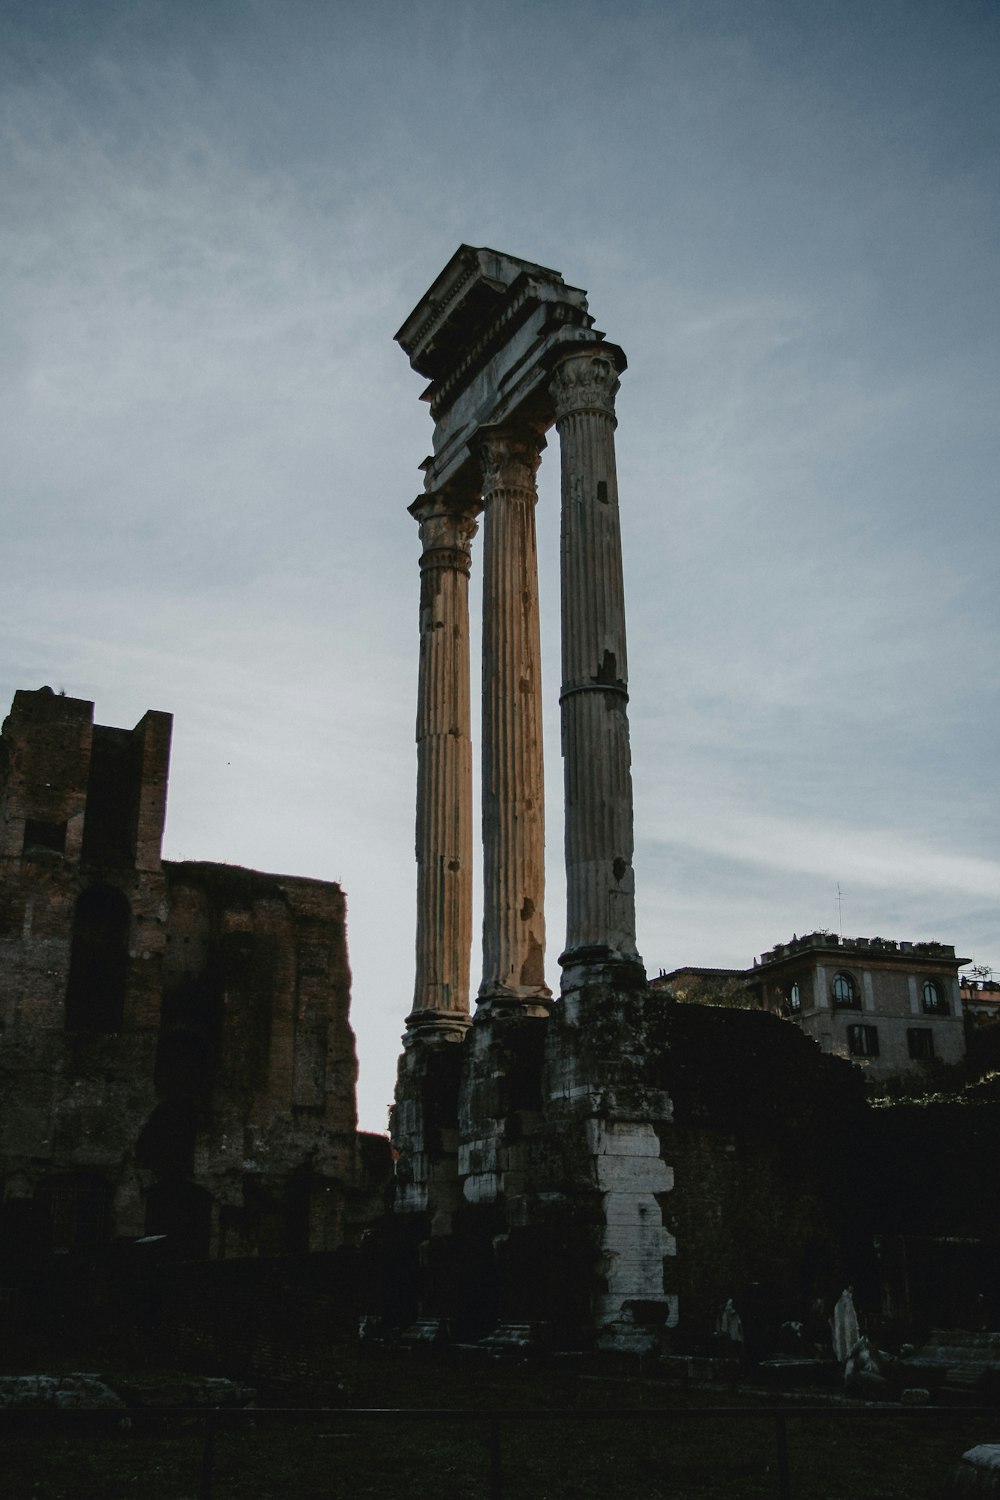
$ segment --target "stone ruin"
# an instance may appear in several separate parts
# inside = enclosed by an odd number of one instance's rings
[[[627,1342],[637,1321],[653,1330],[676,1315],[668,1271],[675,1244],[663,1217],[673,1178],[659,1141],[671,1112],[658,1065],[665,1049],[653,1041],[664,1008],[650,995],[636,946],[625,614],[615,452],[615,400],[626,355],[594,328],[585,292],[567,285],[558,272],[488,249],[461,246],[395,336],[415,369],[431,381],[424,394],[436,425],[422,493],[410,507],[421,541],[416,848],[418,882],[415,992],[400,1062],[392,1130],[397,1159],[395,1217],[416,1310],[482,1334],[498,1324],[543,1319],[565,1337],[572,1328]],[[545,979],[543,781],[535,478],[548,429],[559,433],[561,460],[562,753],[564,762],[567,929],[557,1001]],[[473,828],[468,586],[472,541],[481,522],[483,534],[482,735],[483,966],[474,1016],[470,1014]]]
[[[842,1287],[844,1259],[871,1239],[867,1215],[859,1212],[855,1172],[864,1101],[859,1074],[773,1015],[677,1004],[648,984],[636,946],[625,614],[615,449],[615,400],[627,359],[594,325],[585,294],[551,270],[489,249],[461,246],[395,336],[427,385],[434,432],[423,492],[410,507],[421,541],[416,824],[417,893],[416,981],[399,1067],[391,1130],[396,1161],[391,1213],[368,1241],[382,1318],[422,1340],[476,1340],[496,1349],[533,1341],[644,1352],[708,1341],[728,1296],[745,1316],[748,1349],[772,1346],[779,1321]],[[535,477],[550,428],[558,431],[561,457],[561,730],[564,771],[567,930],[557,997],[545,982],[544,825]],[[468,586],[474,536],[483,530],[482,757],[483,961],[473,1015],[470,1008],[473,830]]]
[[[333,883],[252,871],[215,863],[161,859],[172,732],[172,716],[150,710],[132,730],[94,723],[94,703],[43,689],[17,692],[0,734],[0,1296],[26,1286],[42,1264],[59,1267],[152,1236],[171,1259],[234,1259],[332,1251],[356,1241],[380,1204],[388,1154],[382,1139],[358,1132],[344,893]]]

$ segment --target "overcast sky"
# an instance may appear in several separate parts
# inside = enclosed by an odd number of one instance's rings
[[[405,509],[420,489],[432,422],[394,332],[461,242],[491,246],[560,269],[630,360],[618,401],[618,451],[629,622],[640,951],[651,974],[686,963],[741,967],[775,942],[824,926],[852,934],[949,942],[979,962],[1000,964],[997,751],[1000,735],[997,560],[1000,379],[1000,7],[995,0],[560,0],[367,0],[5,0],[0,10],[0,276],[0,437],[4,547],[0,713],[18,687],[50,686],[95,701],[98,722],[131,727],[148,707],[176,715],[164,854],[337,880],[347,891],[362,1123],[382,1130],[413,981],[417,528]],[[539,531],[547,719],[549,983],[564,934],[558,695],[558,453],[555,433],[540,475]]]

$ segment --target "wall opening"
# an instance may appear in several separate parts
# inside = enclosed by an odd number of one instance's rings
[[[84,863],[119,866],[132,864],[135,855],[134,832],[139,790],[134,741],[131,731],[94,725],[81,856]]]
[[[101,883],[83,892],[77,902],[73,922],[69,977],[67,989],[65,1018],[67,1029],[111,1033],[121,1030],[128,976],[130,913],[129,904],[122,891]]]

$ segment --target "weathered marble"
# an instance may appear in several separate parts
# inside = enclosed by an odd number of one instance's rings
[[[419,523],[421,543],[420,645],[416,734],[418,771],[416,824],[417,892],[416,976],[413,1006],[406,1024],[411,1028],[436,1027],[460,1036],[469,1019],[469,979],[472,933],[472,753],[471,746],[468,582],[472,539],[477,528],[478,501],[444,492],[420,497],[409,509]]]
[[[395,335],[413,367],[431,382],[424,393],[434,421],[433,452],[423,464],[428,492],[457,483],[472,489],[478,485],[479,467],[475,450],[481,427],[539,417],[544,427],[551,423],[547,360],[551,351],[575,338],[595,340],[585,292],[567,285],[559,272],[485,247],[461,245]]]
[[[576,968],[610,961],[636,963],[631,765],[627,711],[628,694],[623,575],[614,442],[614,403],[625,358],[615,346],[601,345],[565,353],[556,366],[551,384],[562,456],[562,734],[565,786],[565,839],[567,882],[567,936],[564,957],[564,988],[573,987]]]
[[[479,994],[480,1005],[508,1001],[548,1001],[551,995],[544,978],[545,923],[544,804],[540,644],[535,509],[537,498],[535,477],[545,439],[529,426],[516,429],[484,429],[477,447],[483,474],[483,570],[482,682],[483,686],[482,801],[484,879],[483,976]]]

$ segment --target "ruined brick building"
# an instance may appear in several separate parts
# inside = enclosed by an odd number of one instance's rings
[[[357,1132],[355,1042],[349,1019],[350,987],[343,892],[333,883],[265,874],[219,864],[161,861],[172,721],[169,714],[148,711],[132,731],[94,724],[92,704],[44,689],[18,692],[0,738],[0,1258],[9,1270],[39,1254],[97,1246],[116,1237],[163,1236],[173,1255],[227,1257],[332,1249],[349,1239],[376,1205],[387,1143]]]

